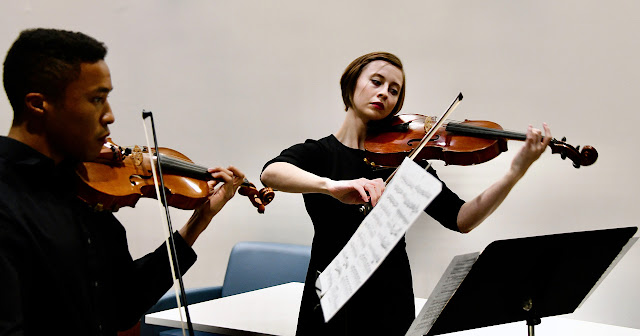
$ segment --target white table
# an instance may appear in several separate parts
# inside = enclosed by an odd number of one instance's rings
[[[289,283],[281,285],[189,305],[189,312],[194,330],[231,335],[295,335],[297,320],[303,287],[303,283]],[[178,308],[163,311],[146,315],[144,320],[148,324],[153,324],[179,328],[181,323]]]
[[[541,324],[535,326],[535,336],[571,336],[575,335],[586,336],[640,336],[640,330],[585,321],[575,320],[560,316],[555,316],[551,317],[546,317],[541,319]],[[511,323],[446,334],[448,336],[508,336],[519,335],[526,336],[528,333],[528,328],[525,321]]]
[[[297,321],[304,284],[292,282],[286,284],[189,305],[189,312],[194,330],[231,335],[295,335]],[[178,308],[145,315],[145,323],[180,328],[181,323]],[[416,314],[420,310],[427,299],[416,298]]]
[[[297,320],[303,287],[303,283],[290,283],[195,304],[189,305],[189,311],[194,330],[231,335],[295,335]],[[570,335],[593,336],[609,335],[622,336],[640,336],[640,330],[569,319],[562,317],[548,317],[542,319],[542,323],[534,328],[537,336],[566,336]],[[526,322],[519,322],[447,334],[453,336],[500,336],[527,335],[527,329]],[[150,314],[145,316],[145,323],[180,328],[180,316],[177,308]],[[427,300],[416,297],[416,315]]]

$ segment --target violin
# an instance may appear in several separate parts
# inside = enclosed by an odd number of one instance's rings
[[[80,163],[76,168],[76,173],[78,177],[77,190],[78,197],[98,210],[116,211],[125,206],[134,207],[140,197],[157,198],[151,165],[158,162],[155,150],[150,151],[146,146],[137,146],[124,148],[117,145],[108,138],[99,155],[94,161]],[[168,205],[181,209],[192,210],[203,204],[209,195],[209,189],[207,181],[214,179],[206,168],[195,164],[187,157],[178,151],[167,148],[159,148],[160,164],[162,168]],[[239,195],[247,196],[259,213],[264,213],[266,205],[272,201],[275,195],[273,189],[269,188],[257,189],[254,184],[245,179],[238,190]]]
[[[474,120],[466,120],[462,122],[449,122],[440,126],[414,160],[427,160],[436,159],[452,165],[472,165],[482,163],[490,160],[507,150],[507,140],[518,140],[523,141],[527,138],[525,133],[506,131],[498,124],[490,121]],[[389,168],[399,166],[405,157],[409,155],[421,141],[427,132],[431,130],[437,118],[414,114],[395,115],[388,124],[369,131],[364,146],[366,153],[366,161],[375,168]],[[574,167],[588,166],[594,163],[598,156],[596,149],[590,146],[574,147],[566,143],[566,137],[561,140],[552,139],[549,146],[554,154],[560,154],[562,159],[570,158]]]

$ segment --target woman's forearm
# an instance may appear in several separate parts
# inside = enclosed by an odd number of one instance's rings
[[[284,162],[275,162],[266,167],[261,176],[261,180],[264,185],[283,192],[300,193],[327,193],[327,184],[329,179],[321,177],[303,170],[291,164]]]

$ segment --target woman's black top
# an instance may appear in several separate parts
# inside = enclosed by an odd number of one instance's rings
[[[344,306],[337,313],[329,322],[325,323],[318,297],[315,290],[315,284],[318,274],[323,271],[346,244],[364,218],[359,205],[345,204],[330,196],[317,193],[308,193],[303,195],[306,209],[312,220],[315,232],[312,244],[311,258],[305,284],[298,322],[297,335],[363,335],[367,334],[404,335],[414,318],[415,312],[411,272],[403,237],[376,271]],[[274,162],[287,162],[316,175],[334,180],[349,180],[363,177],[369,179],[379,178],[386,179],[393,170],[374,170],[364,162],[365,152],[345,146],[335,136],[331,135],[319,140],[308,140],[304,143],[295,145],[285,150],[277,157],[266,163],[265,167]],[[431,216],[447,228],[457,231],[457,216],[460,208],[465,202],[443,184],[443,190],[425,210]],[[434,169],[430,168],[428,172],[437,177]]]

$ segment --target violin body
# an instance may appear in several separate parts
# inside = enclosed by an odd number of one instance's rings
[[[496,122],[477,120],[466,120],[459,123],[450,122],[445,126],[440,127],[413,160],[439,160],[452,165],[473,165],[489,161],[507,150],[507,139],[525,141],[527,134],[505,131]],[[370,131],[366,139],[364,147],[368,163],[376,168],[398,167],[402,162],[416,147],[435,122],[434,118],[415,114],[396,115],[387,126]],[[553,153],[561,154],[562,159],[570,158],[576,168],[593,164],[596,160],[598,155],[596,149],[590,146],[586,146],[580,150],[580,145],[576,148],[566,143],[564,138],[560,140],[552,139],[549,145]]]
[[[420,115],[406,114],[396,116],[391,124],[393,131],[375,132],[366,138],[365,145],[366,156],[372,165],[380,167],[398,167],[404,159],[419,143],[431,126],[430,118]],[[507,150],[506,139],[502,138],[493,139],[472,137],[449,132],[442,126],[417,156],[416,160],[436,159],[452,165],[471,165],[485,162],[491,160],[501,153]],[[465,124],[502,130],[501,126],[493,122],[487,121],[479,121],[465,120]]]
[[[152,164],[156,164],[157,160],[154,149],[150,152],[147,147],[136,146],[124,149],[108,139],[98,157],[94,161],[81,163],[75,168],[78,177],[77,188],[77,196],[97,210],[116,211],[125,206],[134,207],[140,198],[157,198],[152,169]],[[192,210],[203,204],[209,196],[209,189],[207,181],[213,179],[205,167],[196,165],[187,157],[178,151],[167,148],[159,148],[166,197],[168,205],[179,209]],[[264,188],[259,191],[246,179],[238,191],[242,196],[247,196],[260,213],[264,212],[265,206],[275,197],[272,188]]]
[[[147,148],[139,148],[128,155],[119,155],[117,148],[113,143],[108,143],[108,146],[104,147],[97,160],[90,162],[83,162],[77,167],[76,171],[81,183],[78,184],[78,197],[101,210],[117,211],[120,207],[127,206],[134,207],[141,197],[157,198],[149,154]],[[208,186],[206,180],[200,180],[176,175],[166,171],[164,175],[165,188],[168,203],[177,208],[190,210],[194,209],[205,201],[208,196]],[[166,148],[160,148],[160,153],[191,162],[187,157],[176,151]]]

